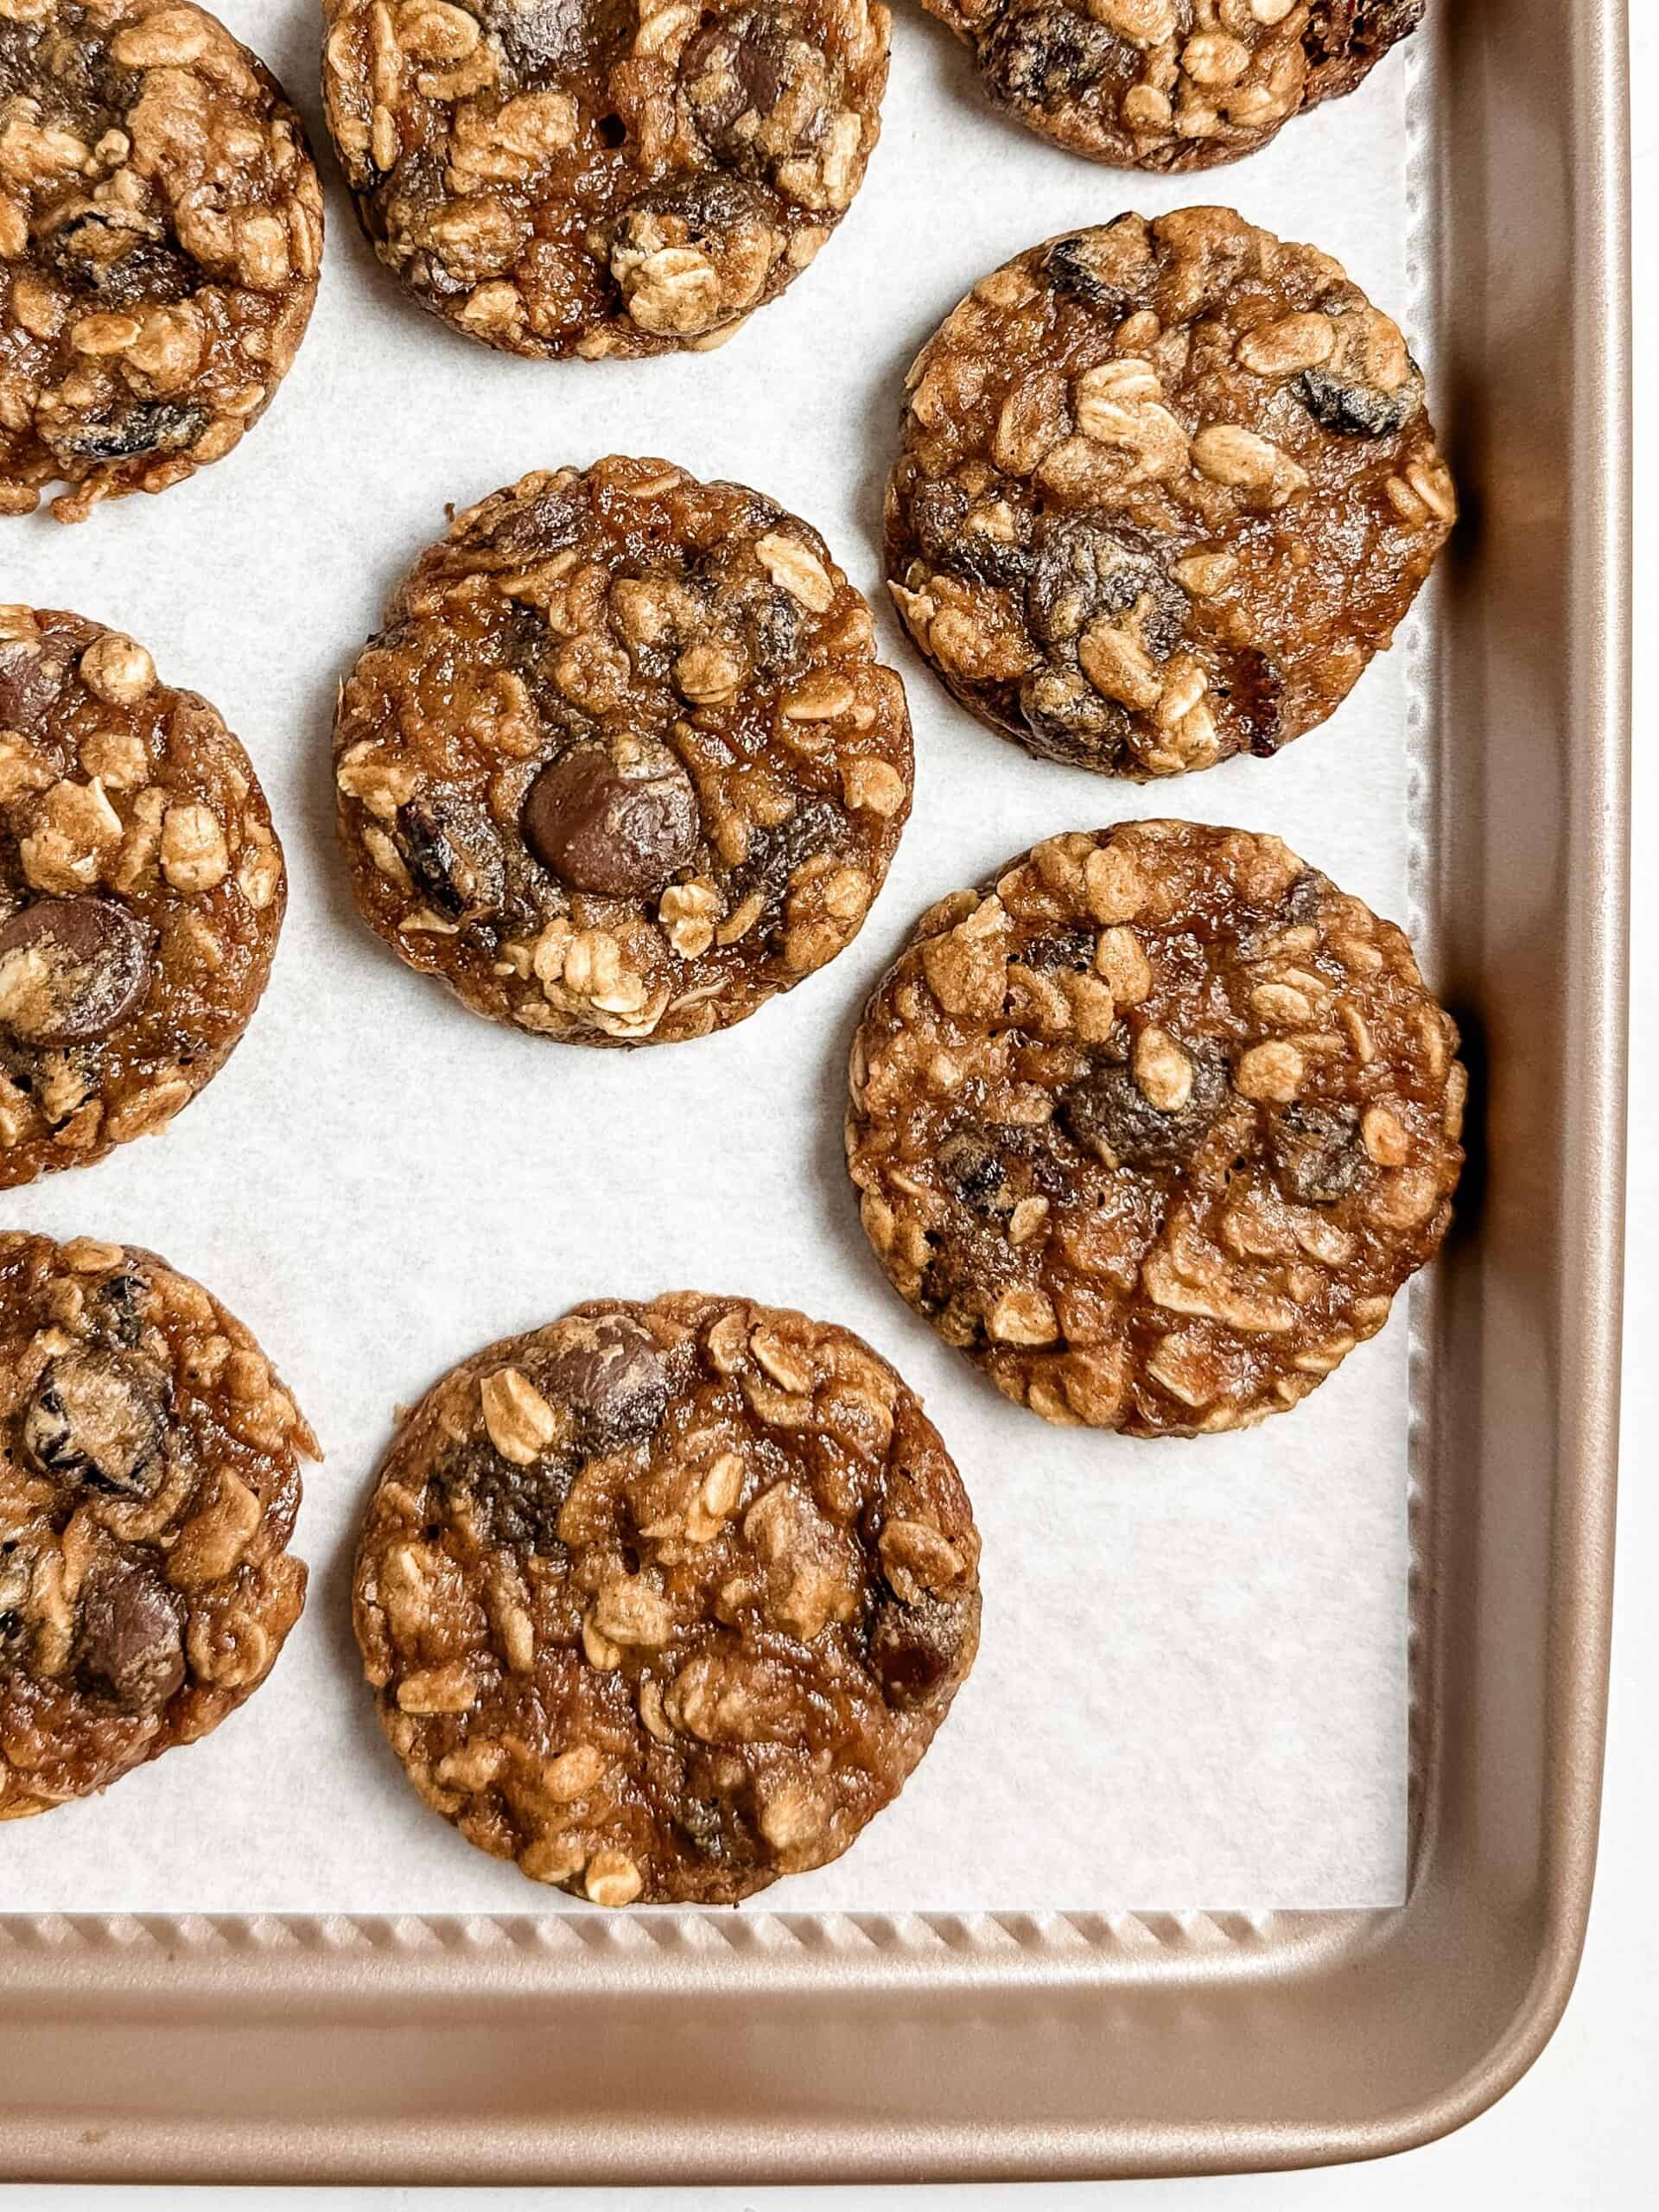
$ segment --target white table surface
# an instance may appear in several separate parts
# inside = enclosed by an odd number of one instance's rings
[[[1564,2023],[1531,2073],[1497,2107],[1452,2138],[1403,2158],[1362,2167],[1199,2182],[922,2189],[904,2193],[905,2212],[1092,2212],[1109,2202],[1112,2212],[1338,2212],[1382,2205],[1474,2212],[1614,2212],[1656,2201],[1649,2113],[1659,2097],[1659,1915],[1653,1910],[1659,1806],[1659,1363],[1651,1350],[1659,1325],[1659,416],[1637,404],[1636,842],[1632,1096],[1623,1472],[1610,1748],[1599,1872],[1583,1972]],[[405,2205],[426,2212],[513,2212],[528,2206],[575,2212],[850,2212],[878,2192],[850,2190],[146,2190],[0,2188],[0,2212],[49,2204],[49,2212],[116,2212],[183,2203],[189,2212],[386,2212]],[[1659,353],[1659,111],[1637,106],[1635,147],[1637,392],[1651,394],[1651,364]],[[1633,63],[1638,85],[1659,79],[1659,7],[1633,0]]]

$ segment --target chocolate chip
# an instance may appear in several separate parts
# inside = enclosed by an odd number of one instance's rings
[[[976,1212],[993,1217],[1005,1217],[1013,1211],[1014,1197],[1007,1185],[1005,1164],[999,1149],[981,1126],[972,1124],[952,1134],[940,1147],[936,1159],[939,1172],[954,1194]]]
[[[675,1803],[674,1824],[709,1866],[741,1870],[757,1865],[767,1855],[756,1825],[752,1779],[745,1764],[722,1750],[711,1751],[699,1747],[684,1759],[684,1795]]]
[[[477,921],[499,912],[505,893],[505,866],[496,830],[486,810],[476,803],[442,795],[431,800],[412,800],[398,810],[397,842],[413,879],[435,908],[459,921]]]
[[[611,253],[632,245],[645,224],[655,244],[664,226],[683,225],[687,242],[718,251],[745,234],[753,235],[767,228],[766,209],[757,190],[730,173],[703,172],[681,182],[654,187],[641,194],[613,219]]]
[[[779,102],[786,84],[788,31],[777,18],[760,10],[747,10],[707,24],[690,40],[680,63],[680,79],[698,130],[710,149],[729,162],[751,155],[757,130]],[[772,159],[792,149],[773,149]]]
[[[1225,677],[1214,687],[1249,729],[1249,751],[1257,757],[1269,757],[1279,749],[1282,734],[1283,683],[1279,670],[1270,658],[1255,647],[1243,646],[1229,657]]]
[[[960,486],[949,481],[925,479],[915,486],[911,507],[911,521],[920,551],[931,567],[992,587],[1022,582],[1031,565],[1028,514],[1023,508],[1004,510],[1014,535],[1005,538],[978,524],[983,516]]]
[[[1247,962],[1262,957],[1286,930],[1318,925],[1324,902],[1333,888],[1329,878],[1315,868],[1303,868],[1260,924],[1240,931],[1237,941],[1238,955]]]
[[[188,297],[195,288],[196,272],[188,257],[158,234],[152,237],[106,219],[103,211],[89,204],[59,226],[52,236],[49,257],[54,267],[75,289],[92,294],[111,308],[141,302],[147,308],[174,304]]]
[[[696,793],[684,767],[665,747],[644,740],[610,748],[595,741],[575,745],[543,770],[530,788],[522,815],[524,835],[535,856],[572,889],[608,896],[639,896],[658,893],[696,854],[701,823]]]
[[[868,1640],[871,1665],[888,1705],[902,1712],[921,1703],[957,1666],[963,1637],[960,1611],[930,1595],[908,1606],[891,1598],[878,1607]]]
[[[1111,32],[1071,7],[1047,3],[1001,16],[981,50],[981,65],[991,86],[1010,104],[1043,109],[1069,102],[1112,73],[1125,74],[1136,67],[1135,51]]]
[[[769,591],[755,605],[745,607],[745,625],[751,659],[757,675],[766,680],[775,679],[794,667],[800,658],[802,634],[807,620],[805,611],[789,592],[775,588]]]
[[[177,1692],[186,1675],[179,1602],[155,1574],[137,1567],[111,1567],[90,1578],[80,1595],[80,1630],[75,1656],[76,1669],[90,1694],[129,1712],[154,1713]]]
[[[1019,709],[1033,749],[1043,756],[1076,764],[1082,757],[1105,768],[1118,759],[1125,748],[1131,726],[1128,712],[1118,701],[1106,699],[1077,671],[1045,666],[1032,671],[1020,680]]]
[[[41,725],[58,698],[76,652],[67,637],[49,632],[37,639],[0,641],[0,729],[27,733]]]
[[[1087,929],[1073,928],[1050,934],[1029,942],[1020,957],[1024,966],[1043,972],[1065,969],[1076,972],[1091,972],[1095,963],[1096,939],[1094,932]]]
[[[149,1286],[143,1276],[136,1274],[126,1274],[105,1280],[94,1294],[94,1310],[99,1324],[115,1342],[129,1350],[136,1349],[142,1338],[143,1322],[141,1304]]]
[[[558,1558],[563,1552],[557,1534],[558,1518],[579,1465],[575,1455],[544,1453],[527,1467],[506,1460],[486,1441],[465,1444],[437,1470],[436,1479],[448,1495],[470,1498],[487,1541]]]
[[[1128,307],[1132,296],[1109,264],[1112,225],[1067,236],[1053,241],[1042,257],[1044,270],[1056,293],[1121,314]]]
[[[589,516],[590,505],[587,487],[579,479],[553,485],[532,499],[518,500],[489,533],[488,543],[493,550],[527,562],[561,552],[575,543]]]
[[[602,62],[608,64],[620,57],[626,41],[637,26],[637,15],[627,0],[475,0],[471,11],[498,36],[509,60],[522,70],[531,73],[550,66],[577,70]]]
[[[1415,29],[1424,16],[1426,0],[1316,0],[1302,39],[1309,66],[1304,102],[1309,106],[1352,90],[1388,48]]]
[[[1185,1046],[1193,1070],[1192,1087],[1185,1105],[1172,1113],[1153,1106],[1126,1065],[1098,1060],[1086,1076],[1062,1093],[1058,1113],[1064,1126],[1075,1141],[1110,1164],[1139,1170],[1181,1167],[1188,1164],[1225,1103],[1229,1085],[1225,1058],[1213,1045]]]
[[[538,1366],[535,1378],[540,1389],[567,1404],[576,1416],[579,1442],[588,1453],[612,1449],[642,1440],[659,1426],[668,1408],[669,1379],[666,1363],[649,1332],[626,1316],[614,1315],[577,1325],[582,1332]]]
[[[733,882],[740,900],[760,892],[765,902],[764,912],[775,919],[792,876],[808,860],[845,850],[849,836],[847,816],[832,803],[809,792],[800,797],[791,812],[780,823],[762,827],[752,836],[748,852]]]
[[[1036,637],[1051,645],[1070,643],[1096,617],[1126,613],[1144,600],[1148,604],[1140,620],[1141,643],[1157,659],[1167,658],[1184,632],[1190,604],[1184,591],[1165,571],[1147,535],[1098,512],[1053,515],[1040,522],[1026,595],[1031,627]]]
[[[1359,1179],[1363,1158],[1359,1136],[1357,1115],[1351,1111],[1334,1113],[1313,1105],[1295,1104],[1269,1117],[1268,1141],[1281,1186],[1287,1196],[1300,1203],[1331,1204],[1351,1192]]]
[[[99,461],[123,458],[147,453],[179,450],[194,443],[210,419],[205,409],[163,402],[142,402],[128,406],[109,420],[83,427],[54,441],[60,450],[78,459]]]
[[[1306,370],[1295,388],[1307,410],[1322,427],[1333,431],[1376,438],[1397,433],[1414,419],[1423,405],[1423,386],[1420,374],[1410,375],[1396,391],[1388,394],[1370,384],[1345,379],[1322,367]]]
[[[158,1381],[136,1362],[115,1351],[87,1351],[52,1361],[24,1410],[22,1427],[22,1450],[38,1471],[59,1481],[85,1484],[121,1497],[148,1498],[160,1487],[163,1474],[164,1404]]]
[[[109,1034],[145,996],[151,972],[150,936],[143,925],[124,908],[103,899],[85,895],[36,899],[0,925],[0,1025],[22,1043],[46,1050],[93,1041]]]

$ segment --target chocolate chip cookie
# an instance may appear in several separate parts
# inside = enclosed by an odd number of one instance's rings
[[[325,0],[324,107],[362,222],[379,256],[422,304],[469,336],[525,357],[630,357],[720,344],[753,310],[775,298],[815,257],[856,194],[876,137],[887,68],[890,11],[864,0],[713,0],[702,9],[674,0]]]
[[[269,810],[245,752],[205,699],[161,683],[149,653],[132,639],[73,613],[7,606],[0,618],[0,1189],[103,1156],[117,1145],[162,1129],[220,1067],[243,1033],[268,976],[285,903],[284,864]]]
[[[21,1818],[101,1789],[133,1768],[211,1732],[264,1681],[303,1605],[307,1570],[286,1552],[301,1495],[300,1459],[318,1456],[315,1437],[248,1331],[200,1287],[146,1251],[81,1238],[60,1246],[43,1236],[0,1233],[0,1819]]]
[[[1260,149],[1300,110],[1355,89],[1385,53],[1421,22],[1426,0],[924,0],[924,5],[969,46],[982,79],[995,104],[1040,135],[1074,152],[1116,166],[1173,172],[1212,168]]]
[[[682,1293],[642,1305],[597,1300],[536,1332],[495,1344],[455,1367],[403,1423],[369,1506],[356,1562],[355,1624],[385,1732],[421,1796],[480,1848],[601,1905],[728,1904],[838,1856],[897,1794],[931,1741],[974,1658],[979,1626],[978,1541],[960,1478],[918,1402],[888,1365],[848,1331],[745,1301]]]
[[[1155,820],[1050,839],[984,884],[934,906],[871,999],[855,1045],[846,1142],[867,1231],[894,1287],[1011,1397],[1049,1419],[1149,1437],[1234,1429],[1296,1404],[1386,1319],[1393,1294],[1437,1250],[1450,1220],[1466,1084],[1454,1024],[1427,992],[1407,938],[1268,836]]]
[[[887,575],[909,632],[956,697],[981,720],[1039,755],[1139,780],[1204,768],[1242,751],[1268,755],[1331,715],[1406,613],[1456,518],[1455,494],[1425,407],[1424,380],[1401,334],[1326,254],[1278,240],[1223,208],[1196,207],[1148,221],[1134,214],[1036,246],[980,283],[915,362],[886,511]]]
[[[385,621],[342,690],[334,740],[340,826],[362,912],[406,962],[447,982],[475,1012],[553,1038],[602,1046],[676,1041],[731,1025],[832,958],[855,935],[887,871],[910,805],[912,754],[902,684],[874,659],[870,613],[810,526],[742,486],[699,483],[667,462],[610,457],[588,471],[537,472],[460,515],[392,594]]]
[[[185,0],[15,0],[0,10],[0,514],[31,512],[46,486],[66,484],[51,511],[62,522],[83,520],[101,499],[165,489],[230,452],[265,409],[294,358],[315,302],[324,226],[320,188],[299,121],[270,73],[211,15]]]

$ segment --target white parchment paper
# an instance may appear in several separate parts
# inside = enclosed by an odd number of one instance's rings
[[[1150,791],[1032,760],[957,711],[899,635],[879,586],[879,505],[907,363],[970,283],[1019,250],[1069,226],[1212,199],[1331,251],[1421,340],[1408,204],[1408,94],[1422,57],[1397,52],[1358,95],[1294,123],[1265,154],[1204,179],[1153,181],[1094,168],[993,117],[954,41],[901,0],[884,133],[862,194],[817,264],[721,352],[630,365],[523,364],[467,346],[404,301],[359,238],[330,154],[322,152],[330,232],[316,318],[274,410],[232,458],[156,500],[133,498],[68,531],[46,519],[0,524],[0,597],[73,607],[144,639],[167,679],[211,696],[250,748],[286,842],[292,897],[271,987],[237,1056],[166,1137],[0,1198],[0,1224],[140,1242],[202,1279],[253,1327],[314,1421],[328,1455],[308,1476],[296,1548],[313,1565],[310,1604],[270,1683],[211,1739],[126,1777],[103,1798],[0,1829],[0,1910],[467,1912],[584,1910],[473,1850],[416,1799],[378,1735],[348,1625],[350,1550],[392,1415],[458,1357],[593,1295],[699,1287],[797,1306],[861,1331],[918,1387],[964,1473],[983,1535],[983,1647],[946,1727],[900,1799],[837,1864],[768,1891],[766,1905],[798,1911],[1379,1905],[1402,1896],[1406,1842],[1407,1324],[1404,1308],[1299,1411],[1241,1437],[1148,1444],[1051,1428],[1006,1404],[890,1293],[865,1245],[840,1159],[843,1065],[858,1006],[922,906],[1048,833],[1159,811],[1272,830],[1384,913],[1408,916],[1410,647],[1377,663],[1332,723],[1272,761],[1243,761]],[[396,578],[459,505],[520,474],[620,448],[754,484],[814,522],[872,602],[916,721],[917,807],[886,890],[856,946],[801,988],[723,1037],[630,1055],[563,1047],[488,1026],[398,963],[356,919],[334,845],[328,736],[334,690]],[[225,18],[282,76],[321,148],[315,0],[226,0]]]

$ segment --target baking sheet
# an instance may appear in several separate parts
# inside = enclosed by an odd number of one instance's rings
[[[297,1548],[313,1564],[312,1600],[270,1683],[212,1739],[124,1779],[109,1796],[4,1831],[0,1903],[9,1911],[471,1913],[586,1910],[474,1852],[416,1800],[378,1736],[350,1635],[347,1598],[353,1527],[393,1417],[456,1357],[592,1296],[695,1286],[794,1305],[859,1329],[919,1389],[964,1474],[984,1538],[985,1636],[974,1675],[905,1795],[837,1864],[765,1894],[777,1910],[867,1911],[1367,1905],[1399,1901],[1406,1856],[1408,1338],[1407,1306],[1297,1413],[1243,1436],[1155,1445],[1049,1429],[1003,1402],[892,1295],[866,1249],[840,1160],[844,1056],[861,997],[924,906],[1046,833],[1164,810],[1274,830],[1382,912],[1411,919],[1413,833],[1430,745],[1423,638],[1404,638],[1326,727],[1272,762],[1243,761],[1151,791],[1029,760],[956,710],[876,606],[917,724],[918,809],[862,938],[828,969],[727,1036],[627,1056],[558,1047],[489,1027],[399,964],[356,920],[334,848],[327,734],[334,689],[397,576],[457,505],[537,467],[629,448],[757,485],[810,519],[875,601],[880,503],[905,366],[975,278],[1035,239],[1076,224],[1213,198],[1334,253],[1427,353],[1414,245],[1429,179],[1410,175],[1410,48],[1352,98],[1300,120],[1263,155],[1206,179],[1150,181],[1090,168],[989,117],[956,44],[908,6],[899,19],[884,137],[861,195],[817,266],[718,353],[632,365],[520,364],[466,346],[404,301],[359,240],[327,156],[330,240],[314,327],[272,411],[235,457],[157,501],[131,499],[71,531],[36,518],[0,537],[0,596],[73,607],[143,638],[168,679],[212,696],[251,748],[286,840],[291,905],[270,993],[236,1058],[165,1138],[0,1199],[0,1224],[145,1243],[206,1281],[253,1327],[302,1401],[329,1454],[308,1478]],[[225,16],[276,69],[315,127],[317,22],[310,0],[251,0]]]

